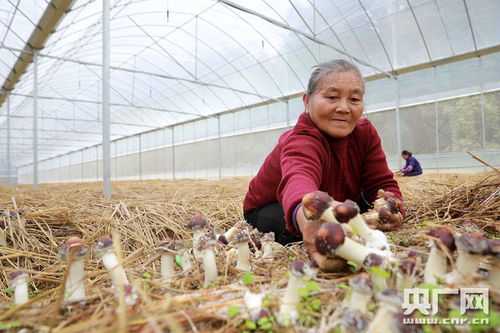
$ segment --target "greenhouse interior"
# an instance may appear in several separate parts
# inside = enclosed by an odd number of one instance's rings
[[[51,332],[408,332],[388,319],[415,320],[400,311],[403,288],[470,288],[487,292],[490,312],[464,314],[456,296],[449,295],[435,322],[422,322],[410,332],[495,332],[500,326],[500,270],[498,242],[500,231],[500,0],[0,0],[0,331]],[[317,186],[347,207],[354,203],[357,214],[335,234],[370,249],[385,263],[373,267],[343,252],[366,253],[358,250],[319,250],[323,235],[339,227],[335,201],[327,201],[325,215],[310,212],[305,195],[289,207],[280,191],[287,186],[285,176],[274,184],[256,180],[277,157],[273,150],[308,121],[321,136],[330,137],[308,112],[310,77],[317,68],[340,58],[357,67],[362,78],[362,112],[354,131],[371,122],[381,140],[382,172],[394,188],[363,188],[360,197],[369,207],[367,212],[348,189],[339,196]],[[281,233],[274,230],[276,241],[261,250],[257,244],[271,233],[249,221],[263,206],[247,206],[265,193],[278,203]],[[202,243],[189,227],[197,219],[208,221],[217,246],[205,233]],[[176,251],[171,276],[163,272],[166,253],[178,245],[163,242],[179,241],[190,249]],[[311,243],[301,227],[312,220],[322,221]],[[372,278],[370,302],[353,277]],[[85,261],[85,277],[74,282],[75,266],[94,244]],[[424,175],[405,177],[410,159],[418,161]],[[329,273],[326,262],[336,259],[343,261],[343,273]],[[251,269],[240,262],[242,245],[250,248]],[[83,288],[79,300],[73,303],[67,287]],[[410,275],[403,275],[403,258],[417,267]],[[469,318],[465,329],[442,319]],[[206,277],[212,269],[206,258],[212,258],[216,277]],[[20,285],[31,293],[20,300]],[[113,264],[105,263],[103,252],[114,258]],[[361,181],[345,178],[342,187]],[[469,237],[483,243],[473,249]],[[300,296],[288,294],[301,286]],[[462,271],[466,260],[471,276]],[[354,306],[353,298],[368,302]],[[332,168],[331,179],[340,179]],[[364,315],[350,311],[357,306]],[[73,245],[81,252],[70,254]]]

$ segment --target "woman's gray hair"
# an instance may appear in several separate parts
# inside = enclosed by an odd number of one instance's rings
[[[311,75],[309,80],[308,87],[306,92],[308,96],[310,96],[315,93],[316,90],[324,78],[330,75],[335,74],[341,72],[345,72],[350,71],[357,75],[360,79],[363,85],[363,91],[364,89],[364,81],[361,73],[357,66],[350,62],[343,59],[337,59],[321,63],[313,67],[315,69]]]

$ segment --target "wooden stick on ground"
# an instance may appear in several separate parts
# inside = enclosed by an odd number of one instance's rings
[[[473,153],[469,151],[466,151],[471,157],[488,166],[497,172],[500,173],[500,170],[494,166],[483,160]]]

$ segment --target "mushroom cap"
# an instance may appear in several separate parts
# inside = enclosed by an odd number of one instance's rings
[[[290,271],[292,275],[297,276],[301,276],[305,274],[305,263],[301,260],[294,260],[289,266]]]
[[[163,251],[176,254],[177,253],[184,248],[184,245],[180,242],[170,238],[167,238],[160,242],[157,249],[160,251]]]
[[[67,260],[70,252],[72,253],[73,259],[80,259],[88,255],[88,247],[83,245],[82,241],[79,237],[73,236],[66,240],[66,241],[60,249],[58,253],[59,258],[63,260]]]
[[[354,291],[367,294],[371,294],[373,291],[373,285],[371,280],[368,274],[364,273],[361,273],[349,279],[349,284],[352,288]]]
[[[5,217],[1,216],[0,217],[0,229],[6,229],[7,225],[7,221],[6,221]]]
[[[316,234],[315,239],[315,246],[317,250],[320,254],[327,255],[334,255],[336,249],[344,243],[345,239],[345,234],[340,224],[328,222],[321,225]]]
[[[198,241],[197,246],[197,250],[201,252],[202,251],[209,248],[216,246],[217,242],[217,240],[215,234],[216,233],[210,232],[201,236]]]
[[[391,288],[378,292],[376,295],[376,299],[381,302],[389,304],[396,305],[400,308],[403,301],[403,298],[401,294],[397,289]]]
[[[9,275],[9,281],[11,285],[15,285],[19,280],[28,278],[28,274],[22,270],[13,270]]]
[[[407,258],[399,262],[399,268],[402,273],[407,275],[411,275],[415,269],[416,265],[416,263],[415,259],[411,258]]]
[[[368,327],[369,320],[362,312],[358,310],[349,309],[344,312],[342,319],[342,325],[348,332],[355,331],[365,331]]]
[[[387,206],[391,211],[395,213],[400,212],[400,210],[403,204],[401,200],[395,197],[390,197],[387,201]]]
[[[203,217],[199,215],[195,215],[197,216],[194,216],[188,221],[187,228],[191,230],[198,230],[204,228],[208,226],[208,221]]]
[[[378,218],[381,223],[376,227],[380,230],[390,230],[401,225],[403,222],[403,217],[401,213],[399,212],[392,212],[389,208],[385,207],[381,207],[379,211],[378,212]]]
[[[345,223],[349,222],[352,218],[356,217],[359,213],[359,206],[354,202],[350,200],[347,200],[343,203],[341,203],[334,207],[334,215],[337,220],[341,223]]]
[[[262,243],[269,242],[274,242],[275,240],[275,236],[274,232],[270,232],[266,233],[262,236],[261,241]]]
[[[441,228],[434,229],[427,232],[427,235],[432,237],[437,238],[451,251],[454,251],[456,248],[455,241],[452,230],[446,227],[439,227]]]
[[[98,238],[96,242],[94,247],[94,251],[98,253],[102,253],[113,249],[113,241],[110,237],[106,236],[101,236],[103,237]]]
[[[328,193],[320,191],[317,191],[306,194],[302,199],[302,206],[305,217],[310,220],[317,220],[321,218],[326,209],[330,208],[332,203],[333,203],[333,199]]]
[[[363,264],[363,266],[366,267],[377,267],[382,266],[384,262],[384,258],[381,256],[375,253],[371,253],[364,259]]]
[[[229,242],[225,235],[223,234],[219,235],[218,234],[217,239],[218,243],[225,245],[228,245],[229,243]]]
[[[491,252],[491,253],[495,258],[500,259],[500,239],[491,239],[493,240],[489,240],[489,244]]]
[[[244,229],[239,231],[235,234],[233,239],[235,244],[245,243],[250,241],[250,238],[247,231]]]
[[[377,199],[383,198],[385,193],[386,192],[382,189],[379,189],[377,192]]]
[[[457,248],[463,251],[473,254],[487,254],[490,250],[490,246],[488,240],[481,233],[477,232],[469,233],[460,235],[455,241]]]
[[[379,210],[378,215],[379,219],[382,223],[386,224],[391,223],[391,218],[392,220],[393,213],[390,209],[386,207],[383,207]]]

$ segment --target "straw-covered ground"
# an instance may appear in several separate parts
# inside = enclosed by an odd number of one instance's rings
[[[29,186],[0,187],[0,208],[16,211],[23,210],[26,221],[24,229],[17,227],[17,215],[11,218],[7,237],[8,247],[0,247],[0,329],[16,330],[22,327],[35,331],[74,332],[104,331],[158,332],[207,331],[236,332],[255,329],[281,331],[273,320],[251,321],[243,304],[243,296],[246,290],[266,293],[265,305],[273,314],[279,307],[279,302],[287,283],[286,268],[292,260],[308,258],[301,244],[277,248],[274,261],[268,262],[258,259],[253,260],[254,272],[245,276],[234,268],[234,258],[226,256],[223,247],[218,248],[217,257],[219,280],[208,288],[203,288],[203,272],[199,264],[190,275],[176,277],[169,281],[161,281],[159,271],[159,255],[156,249],[159,241],[167,237],[189,241],[191,237],[185,227],[187,220],[195,214],[201,214],[209,220],[216,232],[221,233],[242,218],[241,207],[249,179],[244,178],[215,181],[191,180],[165,181],[139,181],[113,182],[113,199],[103,199],[101,183],[43,184],[38,192],[32,192]],[[500,234],[500,175],[493,173],[472,175],[439,174],[399,179],[405,197],[408,216],[403,227],[387,234],[401,257],[411,249],[427,253],[426,241],[421,235],[425,229],[444,224],[462,232],[481,231],[489,238],[498,238]],[[56,256],[61,245],[69,236],[77,235],[91,248],[98,237],[112,234],[119,237],[123,264],[140,297],[139,303],[128,309],[117,299],[108,274],[95,254],[91,253],[85,260],[87,303],[65,307],[62,300],[64,295],[61,285],[64,278],[66,265]],[[346,281],[354,273],[348,271],[341,273],[320,273],[316,284],[310,282],[302,300],[299,323],[289,330],[304,331],[312,327],[312,331],[320,331],[327,326],[328,317],[345,296]],[[15,269],[22,269],[29,273],[30,301],[21,307],[11,306],[13,293],[7,282],[8,274]],[[425,262],[425,253],[421,257]]]

